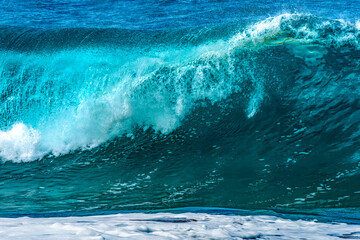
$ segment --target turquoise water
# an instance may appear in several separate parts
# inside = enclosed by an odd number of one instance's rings
[[[265,1],[253,2],[220,1],[194,2],[162,1],[156,4],[146,1],[134,4],[124,1],[105,3],[82,1],[75,3],[44,1],[34,4],[11,1],[0,7],[5,18],[0,21],[0,159],[0,214],[34,214],[57,213],[92,214],[108,212],[162,210],[185,207],[214,207],[244,209],[267,209],[302,212],[306,209],[347,209],[355,214],[360,204],[360,124],[360,67],[360,22],[355,16],[360,4],[356,1],[332,3],[310,1],[269,3]]]

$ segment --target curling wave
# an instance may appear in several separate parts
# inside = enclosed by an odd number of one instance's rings
[[[188,42],[176,41],[192,34],[192,32],[157,33],[146,38],[146,33],[134,31],[83,29],[45,30],[10,28],[3,28],[0,32],[1,83],[0,124],[0,156],[3,161],[11,160],[15,162],[30,161],[53,155],[58,156],[79,149],[91,149],[116,137],[125,136],[132,138],[137,128],[150,129],[165,135],[172,132],[179,127],[186,118],[205,103],[212,105],[220,103],[226,99],[237,98],[241,104],[236,107],[241,107],[248,118],[255,116],[261,107],[262,101],[271,94],[265,89],[290,86],[293,79],[284,81],[284,68],[294,68],[298,61],[304,62],[306,66],[301,73],[297,73],[294,78],[315,77],[314,73],[305,73],[311,69],[337,68],[334,63],[327,60],[329,56],[336,55],[339,62],[358,67],[358,57],[349,57],[350,52],[358,55],[360,34],[359,22],[352,23],[340,20],[329,20],[302,14],[286,14],[266,19],[249,26],[229,36],[221,37],[221,30],[211,34],[216,37],[198,42],[200,37],[193,34],[195,41],[187,37]],[[349,82],[359,78],[359,71],[348,72],[336,83],[331,83],[334,92],[339,90],[335,84],[345,84],[347,88],[339,87],[342,92],[346,93],[348,89],[358,87],[358,82]],[[303,90],[303,96],[293,95],[287,98],[310,98],[313,93],[319,98],[326,98],[322,92],[324,87]],[[274,65],[274,58],[280,58],[281,65]],[[358,99],[358,91],[349,93]]]

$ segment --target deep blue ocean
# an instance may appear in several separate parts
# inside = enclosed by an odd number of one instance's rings
[[[2,0],[0,6],[0,210],[1,216],[48,214],[98,214],[110,212],[164,210],[187,207],[223,208],[304,213],[341,211],[359,220],[360,189],[360,1],[302,0],[241,0],[204,0],[118,1]]]

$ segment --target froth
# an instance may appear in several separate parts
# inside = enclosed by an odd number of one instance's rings
[[[22,123],[18,123],[13,125],[11,129],[7,131],[0,131],[0,156],[7,160],[12,160],[15,162],[32,160],[41,156],[43,154],[40,153],[38,148],[40,140],[40,136],[39,132],[30,127],[27,126]]]

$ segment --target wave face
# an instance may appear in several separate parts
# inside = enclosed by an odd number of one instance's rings
[[[208,28],[187,28],[180,30],[133,30],[86,28],[60,29],[44,29],[12,26],[0,28],[0,120],[1,196],[1,211],[83,211],[168,208],[187,206],[208,206],[242,208],[265,208],[360,207],[359,173],[360,169],[360,23],[327,19],[308,14],[285,14],[247,25],[233,24]]]

